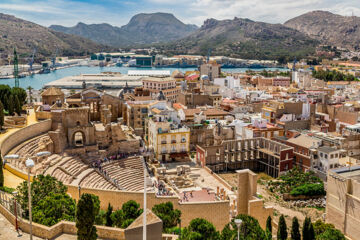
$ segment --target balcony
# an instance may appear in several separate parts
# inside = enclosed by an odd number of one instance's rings
[[[173,144],[176,143],[176,140],[171,140],[172,145]]]
[[[186,139],[182,139],[181,142],[181,143],[185,143],[186,141]]]
[[[161,141],[161,144],[167,144],[167,142],[168,141],[165,140]]]
[[[167,154],[167,151],[166,150],[162,150],[161,153],[162,154]]]

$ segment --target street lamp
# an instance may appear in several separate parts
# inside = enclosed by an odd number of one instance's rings
[[[242,224],[242,220],[240,219],[235,219],[234,221],[238,229],[238,233],[237,240],[240,240],[240,228]]]
[[[35,165],[33,160],[29,158],[25,161],[25,164],[28,170],[28,194],[29,214],[30,232],[30,240],[32,240],[32,216],[31,201],[32,203],[31,196],[31,191],[30,174],[31,168]]]
[[[32,202],[31,197],[31,189],[30,174],[31,170],[35,165],[34,161],[30,158],[35,157],[40,157],[47,156],[51,155],[51,152],[47,151],[41,151],[43,152],[39,152],[34,155],[29,157],[25,162],[25,165],[28,171],[28,195],[29,213],[30,232],[30,240],[32,240],[32,211],[31,206]],[[4,159],[20,159],[21,157],[20,155],[16,154],[10,154],[12,155],[8,155],[4,156]]]

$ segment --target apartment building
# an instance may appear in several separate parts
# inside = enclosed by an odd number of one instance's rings
[[[274,140],[282,143],[294,148],[293,152],[294,154],[294,160],[293,165],[298,167],[300,169],[305,172],[310,170],[317,165],[318,157],[317,148],[322,145],[322,141],[319,139],[303,134],[298,134],[298,133],[291,137],[284,136],[280,137],[275,137]]]
[[[178,161],[184,161],[188,160],[188,155],[190,147],[190,129],[187,127],[176,123],[160,115],[156,115],[152,118],[148,120],[148,143],[150,147],[154,149],[155,158],[159,161],[163,162]]]
[[[220,75],[221,71],[221,66],[219,64],[213,63],[205,63],[207,64],[202,64],[200,67],[200,74],[201,76],[204,75],[208,76],[210,81],[213,82],[216,77],[217,79]]]
[[[176,79],[171,77],[163,77],[165,78],[157,77],[147,77],[142,79],[143,89],[151,91],[150,92],[152,97],[157,97],[160,93],[161,91],[168,101],[173,103],[176,102],[181,89],[180,87],[176,85]]]
[[[132,128],[135,132],[135,134],[139,136],[143,136],[145,132],[145,123],[150,111],[153,108],[164,109],[168,106],[167,105],[166,101],[149,100],[145,101],[128,101],[126,102],[123,114],[124,118],[124,122],[127,126]]]
[[[264,138],[252,138],[254,139],[232,140],[223,141],[219,144],[211,146],[201,146],[197,145],[196,162],[202,166],[206,166],[214,172],[243,169],[248,169],[255,171],[264,172],[269,175],[276,178],[288,170],[292,168],[293,158],[293,148],[284,144]]]

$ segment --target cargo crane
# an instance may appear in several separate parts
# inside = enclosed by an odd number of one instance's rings
[[[34,58],[36,53],[36,48],[34,48],[33,51],[32,56],[29,60],[29,67],[28,72],[29,70],[30,74],[32,74],[34,70],[33,69]]]
[[[51,67],[55,70],[56,70],[56,60],[58,53],[58,48],[56,48],[56,51],[55,56],[51,59],[52,65]]]
[[[15,81],[15,87],[19,87],[19,77],[18,62],[18,56],[16,50],[16,48],[14,48],[14,58],[13,62],[14,66],[14,70],[13,73]]]

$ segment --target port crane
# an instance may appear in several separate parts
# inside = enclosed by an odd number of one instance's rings
[[[55,56],[51,59],[52,65],[51,67],[54,69],[56,69],[56,60],[58,53],[58,48],[56,48]]]
[[[36,49],[35,47],[33,50],[33,52],[31,58],[30,57],[29,61],[28,65],[29,63],[29,67],[28,71],[31,73],[33,73],[34,70],[33,69],[34,58],[37,50]]]
[[[13,62],[14,66],[14,70],[13,73],[15,81],[15,87],[19,87],[19,76],[18,61],[18,57],[17,52],[15,47],[14,49],[14,58]]]
[[[212,50],[211,48],[208,49],[207,58],[207,63],[211,62],[210,61],[210,58]]]

